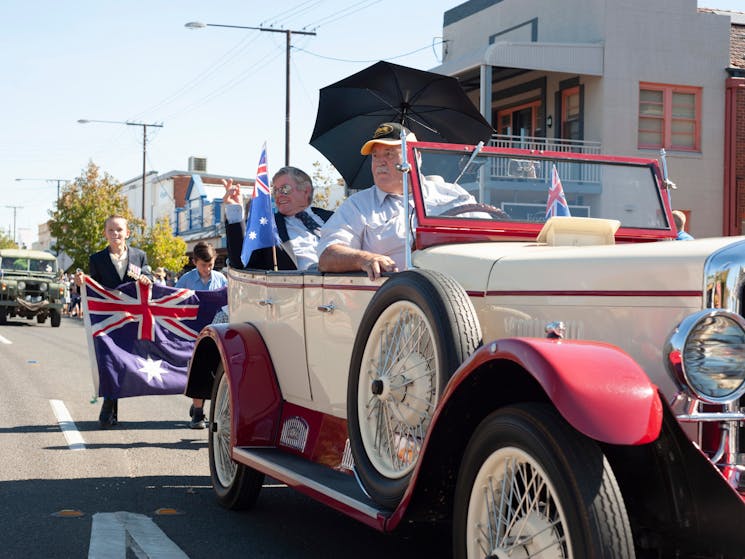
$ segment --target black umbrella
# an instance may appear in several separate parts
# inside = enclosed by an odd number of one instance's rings
[[[362,156],[359,151],[365,141],[369,140],[381,122],[399,122],[411,130],[418,140],[470,144],[488,140],[493,132],[491,125],[484,119],[455,78],[381,61],[357,73],[321,89],[316,122],[310,143],[330,161],[351,188],[366,188],[373,184],[369,156]]]

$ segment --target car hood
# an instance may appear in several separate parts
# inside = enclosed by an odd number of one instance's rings
[[[745,242],[745,237],[719,237],[686,241],[663,241],[646,243],[582,246],[550,246],[533,242],[500,242],[444,245],[431,247],[414,253],[412,259],[415,267],[441,270],[453,276],[469,293],[543,291],[621,290],[634,289],[656,291],[703,290],[704,265],[711,254],[729,245]]]

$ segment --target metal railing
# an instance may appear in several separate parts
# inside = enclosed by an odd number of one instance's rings
[[[494,134],[491,138],[489,145],[493,147],[551,151],[562,152],[569,152],[587,154],[600,154],[601,142],[594,141],[539,137],[507,135],[501,134]]]

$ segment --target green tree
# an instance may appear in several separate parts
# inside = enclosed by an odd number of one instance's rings
[[[108,173],[101,173],[99,167],[90,161],[79,177],[64,186],[54,210],[50,212],[51,218],[49,223],[51,235],[56,238],[56,250],[65,252],[73,260],[72,269],[80,268],[87,271],[89,255],[102,249],[107,245],[103,232],[105,219],[111,215],[120,215],[128,219],[131,231],[136,231],[144,226],[142,220],[135,218],[128,206],[127,199],[121,192],[121,185]]]
[[[313,169],[311,175],[314,186],[314,194],[312,204],[316,206],[332,210],[336,209],[344,199],[344,181],[333,166],[327,163],[325,165],[318,161],[312,164]]]
[[[146,252],[149,262],[153,269],[160,266],[172,271],[179,272],[188,261],[186,254],[186,243],[181,237],[174,237],[170,221],[166,216],[157,220],[154,225],[143,233],[135,234],[137,246]]]
[[[13,240],[10,236],[0,231],[0,249],[9,248],[18,248],[18,245]]]

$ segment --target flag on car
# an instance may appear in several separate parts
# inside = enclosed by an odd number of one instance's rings
[[[257,171],[253,194],[246,222],[246,228],[241,254],[242,265],[247,266],[252,252],[257,249],[279,245],[280,241],[272,207],[268,176],[266,144],[263,144]]]
[[[561,181],[558,174],[555,164],[552,167],[551,184],[549,188],[545,219],[547,220],[551,217],[556,216],[571,216],[569,208],[566,200]]]
[[[175,288],[157,284],[147,285],[135,281],[122,284],[116,289],[107,289],[86,275],[82,291],[85,326],[96,394],[114,398],[120,398],[145,395],[182,394],[186,385],[188,364],[196,338],[203,327],[211,323],[215,315],[227,302],[227,288],[213,291],[197,291]]]

